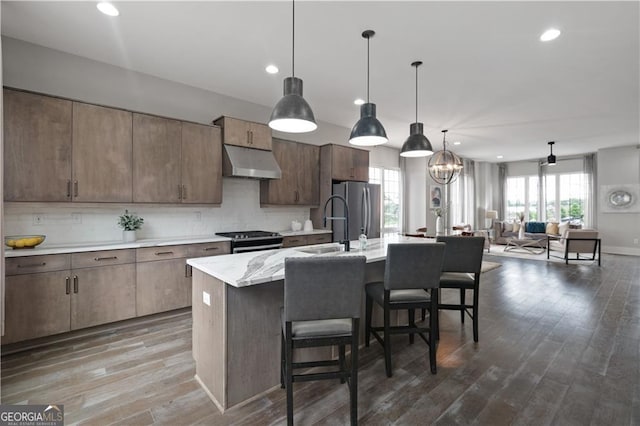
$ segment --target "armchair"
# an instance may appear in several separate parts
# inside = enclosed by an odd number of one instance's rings
[[[551,256],[564,259],[566,264],[571,260],[586,260],[591,261],[596,260],[596,250],[597,254],[598,267],[601,265],[601,240],[598,236],[598,231],[587,229],[569,229],[563,237],[559,237],[550,235],[547,236],[547,260]],[[570,254],[575,254],[575,257],[571,257]],[[556,255],[551,254],[551,252],[556,252]],[[585,258],[585,254],[591,256]]]

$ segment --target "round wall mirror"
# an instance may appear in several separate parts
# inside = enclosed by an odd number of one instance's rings
[[[609,195],[609,202],[612,206],[620,208],[630,206],[632,203],[632,195],[630,192],[623,190],[612,191]]]

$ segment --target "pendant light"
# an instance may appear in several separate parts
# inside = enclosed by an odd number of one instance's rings
[[[446,134],[448,130],[442,130],[443,136],[443,150],[437,152],[429,159],[428,170],[431,177],[435,182],[442,184],[448,184],[455,181],[463,168],[462,160],[454,153],[446,148]]]
[[[369,41],[376,33],[372,30],[367,30],[362,33],[362,37],[367,39],[367,102],[361,105],[360,114],[360,118],[353,128],[350,136],[349,143],[358,146],[372,146],[384,144],[388,141],[384,127],[382,125],[376,117],[376,105],[369,102],[369,74],[370,70],[369,61]]]
[[[423,132],[423,123],[418,122],[418,67],[423,63],[420,61],[416,61],[411,64],[416,70],[416,121],[410,125],[410,135],[404,143],[401,150],[400,156],[407,157],[425,157],[433,154],[433,149],[431,144]]]
[[[550,154],[547,158],[547,165],[550,166],[555,166],[556,164],[556,157],[553,153],[553,145],[556,143],[553,141],[551,141],[547,143],[550,147]]]
[[[293,6],[292,19],[292,76],[284,79],[284,95],[273,109],[269,123],[269,127],[275,130],[288,133],[303,133],[312,131],[317,128],[314,115],[309,105],[303,97],[303,81],[295,76],[295,0],[291,2]]]

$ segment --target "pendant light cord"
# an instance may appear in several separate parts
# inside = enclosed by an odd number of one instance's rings
[[[295,77],[295,0],[292,0],[292,77]]]
[[[367,40],[367,103],[369,103],[369,95],[370,75],[370,51],[369,46],[370,38],[368,35]]]
[[[418,66],[420,66],[416,64],[415,66],[416,72],[416,98],[415,103],[416,117],[415,121],[417,124],[418,120]]]

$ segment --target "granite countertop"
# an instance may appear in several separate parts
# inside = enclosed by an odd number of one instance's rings
[[[183,237],[156,239],[148,239],[138,240],[134,242],[109,241],[94,243],[60,244],[62,245],[48,245],[45,243],[32,249],[17,249],[5,248],[5,257],[16,257],[42,255],[60,254],[106,250],[127,249],[132,249],[146,247],[186,244],[206,243],[213,242],[231,241],[229,238],[217,236]]]
[[[301,230],[299,231],[284,230],[279,232],[283,237],[294,236],[308,235],[327,234],[332,234],[332,230],[320,229],[314,229],[310,231]]]
[[[351,241],[351,251],[345,253],[344,246],[338,243],[331,243],[271,250],[199,258],[186,260],[189,265],[226,283],[235,287],[243,287],[280,280],[284,279],[284,259],[288,257],[335,256],[364,255],[367,259],[367,263],[380,261],[386,258],[386,250],[389,243],[434,243],[433,239],[397,236],[374,239],[369,239],[366,250],[360,250],[358,241]]]

